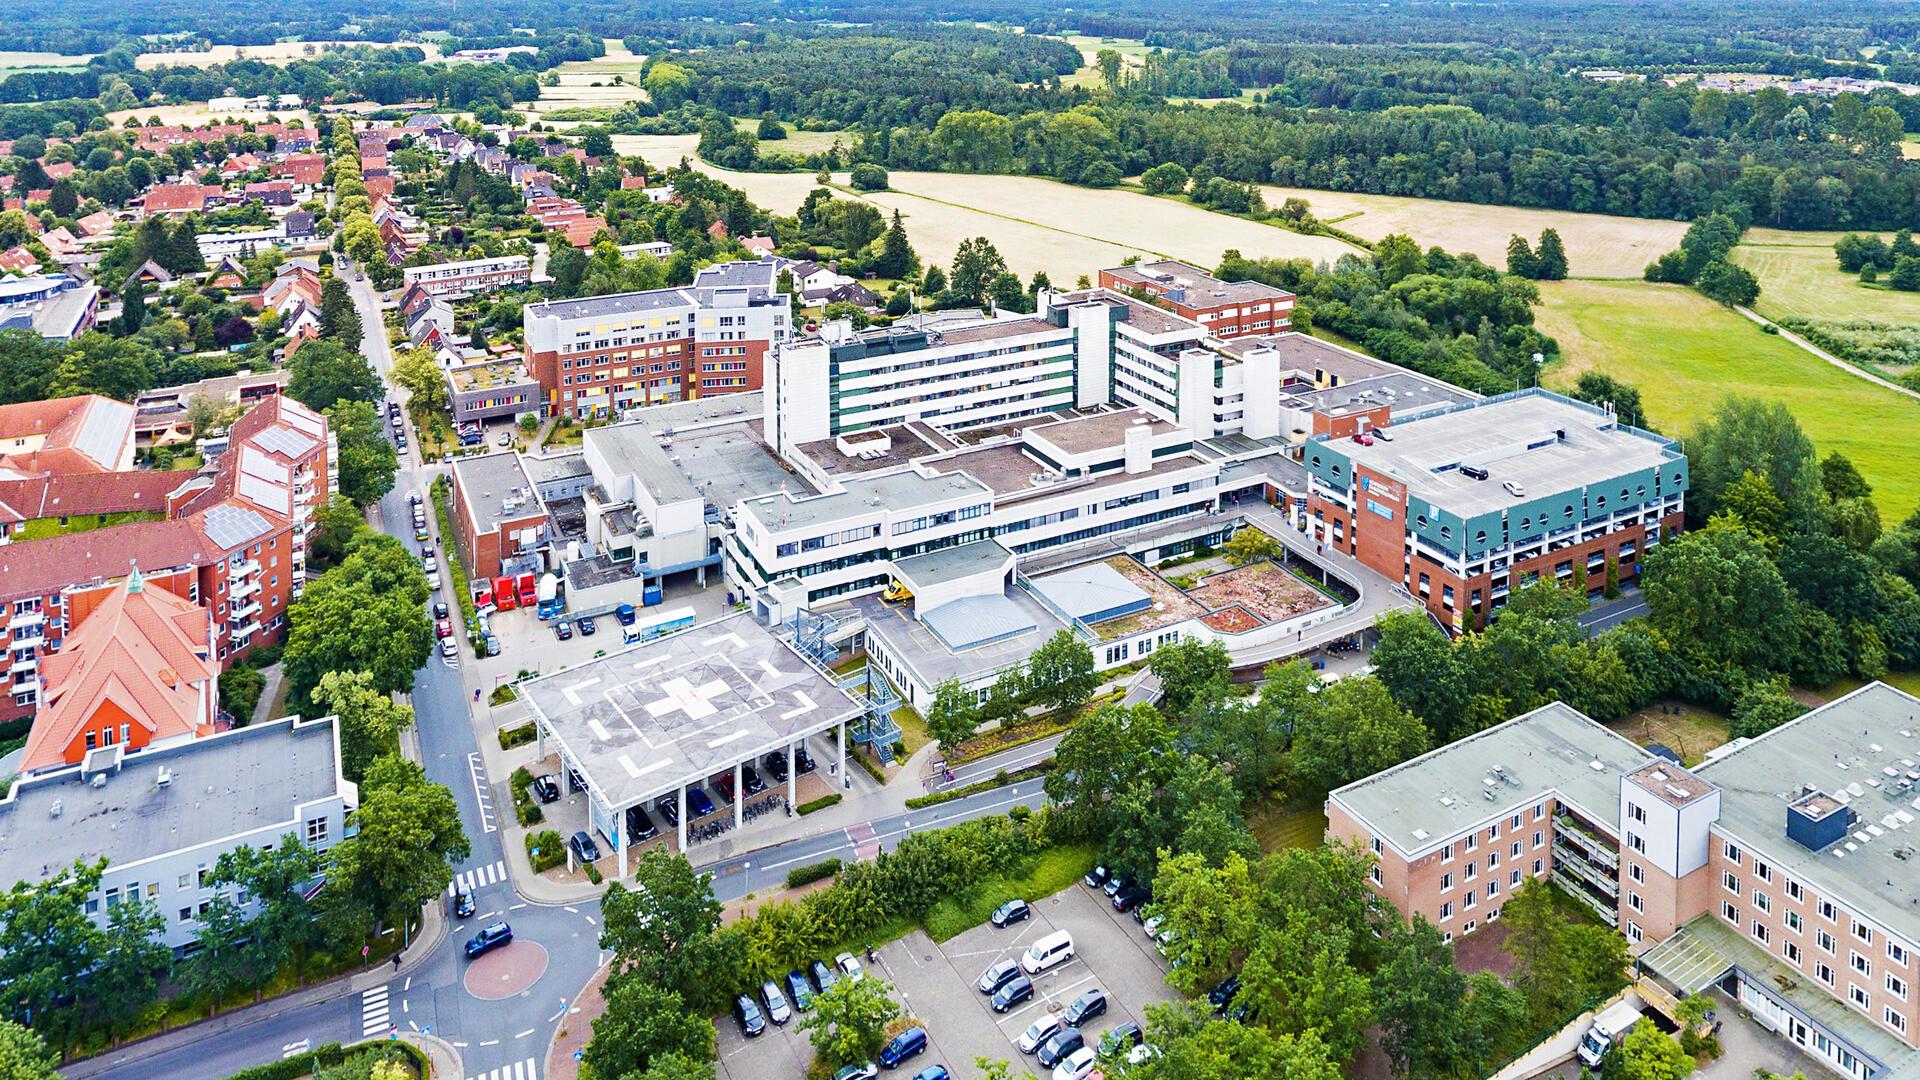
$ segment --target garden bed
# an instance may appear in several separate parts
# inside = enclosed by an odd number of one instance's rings
[[[1153,630],[1205,614],[1205,607],[1158,574],[1129,557],[1122,555],[1104,560],[1106,564],[1149,595],[1152,606],[1141,612],[1102,622],[1093,628],[1103,640],[1114,640]]]
[[[1225,633],[1242,633],[1262,626],[1266,623],[1244,607],[1238,604],[1213,612],[1201,618],[1199,622],[1214,630]]]
[[[1239,606],[1265,622],[1280,622],[1335,605],[1332,599],[1277,564],[1263,560],[1232,570],[1208,576],[1200,586],[1190,591],[1190,597],[1220,614]]]

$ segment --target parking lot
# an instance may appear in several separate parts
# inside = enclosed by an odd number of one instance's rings
[[[570,610],[564,615],[574,632],[569,641],[557,638],[553,620],[539,621],[533,608],[518,608],[489,615],[489,623],[502,647],[498,657],[473,658],[471,649],[463,650],[462,664],[473,665],[472,677],[488,688],[516,680],[524,672],[549,673],[626,647],[617,618],[611,614],[594,617],[596,632],[591,636],[578,633],[578,619]],[[718,575],[710,576],[707,588],[696,587],[691,574],[682,574],[668,580],[663,605],[641,608],[641,591],[637,581],[630,599],[642,618],[670,608],[693,608],[698,622],[705,623],[726,613],[726,590]]]
[[[1116,913],[1100,892],[1077,885],[1034,903],[1034,916],[1006,930],[982,924],[938,946],[920,930],[880,948],[869,972],[892,983],[901,1002],[930,1032],[929,1050],[905,1063],[899,1072],[908,1076],[933,1063],[943,1064],[958,1077],[975,1077],[974,1060],[980,1057],[1013,1061],[1016,1074],[1023,1068],[1046,1075],[1031,1055],[1022,1055],[1015,1042],[1034,1020],[1061,1013],[1077,996],[1094,987],[1106,992],[1109,1008],[1082,1028],[1089,1045],[1097,1045],[1099,1034],[1128,1021],[1144,1025],[1144,1005],[1178,997],[1164,981],[1166,966],[1131,915]],[[736,1080],[802,1077],[813,1054],[805,1034],[792,1022],[749,1041],[730,1018],[720,1021],[717,1045],[721,1076]],[[996,1014],[974,984],[997,959],[1016,959],[1032,942],[1056,930],[1070,931],[1075,943],[1075,957],[1035,978],[1035,997],[1004,1014]]]

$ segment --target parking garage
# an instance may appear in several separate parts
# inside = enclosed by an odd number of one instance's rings
[[[563,766],[587,792],[589,826],[611,844],[621,877],[627,873],[626,811],[670,799],[680,851],[687,847],[688,787],[699,788],[710,776],[731,771],[734,825],[741,826],[745,812],[743,769],[769,754],[784,754],[788,806],[796,802],[794,749],[811,735],[837,733],[835,777],[845,777],[846,724],[861,714],[861,706],[819,669],[744,612],[700,625],[522,683],[521,690],[535,721],[540,757],[557,748]]]

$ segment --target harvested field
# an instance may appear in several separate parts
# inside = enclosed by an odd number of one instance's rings
[[[646,57],[632,53],[619,39],[605,39],[605,56],[586,61],[568,62],[551,70],[558,80],[558,86],[542,86],[538,100],[522,106],[530,119],[539,119],[545,114],[563,109],[616,107],[647,97],[639,81]]]
[[[1305,198],[1320,221],[1338,221],[1338,227],[1372,241],[1393,233],[1407,233],[1424,246],[1438,245],[1450,251],[1474,253],[1492,266],[1504,268],[1509,236],[1519,234],[1534,242],[1545,227],[1555,227],[1565,244],[1573,277],[1640,278],[1646,264],[1677,245],[1688,223],[1617,216],[1262,185],[1261,189],[1269,206],[1279,206],[1287,197]]]
[[[0,50],[0,78],[13,74],[32,72],[69,71],[81,69],[96,54],[84,54],[72,55],[49,52],[17,51]]]
[[[421,49],[429,61],[438,60],[442,54],[438,46],[430,42],[407,42],[295,41],[261,45],[215,45],[200,51],[142,53],[136,59],[136,68],[143,71],[168,66],[202,66],[225,63],[238,59],[255,60],[269,65],[284,66],[300,60],[311,59],[334,47],[369,46],[378,48],[415,47]]]
[[[1249,611],[1265,622],[1280,622],[1332,605],[1334,601],[1276,563],[1260,561],[1236,569],[1208,576],[1198,587],[1188,591],[1189,596],[1210,608],[1223,612],[1239,609]]]
[[[783,140],[762,140],[760,148],[763,153],[783,153],[801,155],[826,152],[838,144],[851,149],[860,140],[856,133],[844,131],[806,131],[798,129],[791,123],[783,122],[782,126],[788,131],[788,137]],[[757,131],[760,121],[756,118],[739,117],[735,119],[735,128],[746,131]]]
[[[1115,570],[1149,595],[1154,603],[1147,610],[1098,624],[1094,629],[1105,640],[1113,640],[1152,630],[1204,614],[1207,609],[1173,585],[1129,557],[1118,555],[1105,560],[1105,564]]]
[[[675,165],[683,158],[693,159],[699,138],[698,134],[670,135],[615,135],[610,136],[617,154],[628,156],[640,156],[653,168],[663,168]],[[727,173],[728,183],[738,186],[731,177],[745,174]]]

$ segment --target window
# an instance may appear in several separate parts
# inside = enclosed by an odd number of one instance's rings
[[[1644,904],[1643,899],[1638,893],[1632,892],[1628,892],[1628,906],[1636,912],[1640,912],[1644,911]]]
[[[1886,955],[1893,964],[1904,966],[1908,960],[1908,953],[1905,947],[1890,939],[1886,945]]]
[[[1477,875],[1477,867],[1474,862],[1470,861],[1465,864],[1463,872],[1463,880],[1472,881]]]
[[[1757,889],[1752,892],[1752,901],[1755,907],[1762,913],[1771,912],[1771,897],[1767,894]]]
[[[1816,929],[1815,936],[1815,942],[1818,947],[1829,954],[1834,954],[1836,950],[1835,938],[1823,929]]]
[[[1817,902],[1817,910],[1820,916],[1827,921],[1837,923],[1837,909],[1831,902],[1823,899]]]
[[[1627,936],[1630,941],[1637,943],[1643,939],[1643,932],[1640,926],[1636,923],[1629,921],[1627,925]]]
[[[1464,845],[1464,850],[1469,852],[1477,849],[1478,845],[1478,837],[1477,833],[1471,833],[1465,838]]]
[[[1904,1002],[1907,998],[1907,984],[1905,980],[1889,973],[1885,978],[1887,991]]]
[[[1803,932],[1803,924],[1802,917],[1796,912],[1788,911],[1784,913],[1784,922],[1788,929],[1796,933]]]
[[[1490,871],[1495,869],[1501,864],[1501,856],[1499,852],[1490,852],[1487,858],[1487,866]]]
[[[1627,808],[1627,815],[1629,819],[1637,823],[1643,824],[1647,824],[1647,814],[1644,808],[1637,804],[1629,802]]]
[[[199,888],[204,889],[208,887],[209,879],[211,871],[209,867],[203,866],[198,867],[197,872],[196,883]]]
[[[1536,829],[1532,836],[1532,842],[1531,846],[1536,849],[1543,845],[1544,832]]]
[[[178,922],[183,924],[191,922],[193,917],[193,911],[191,907],[183,907],[178,910]]]
[[[1737,865],[1741,864],[1742,856],[1741,849],[1732,843],[1723,841],[1723,853],[1727,861]]]
[[[1801,950],[1797,943],[1789,941],[1783,943],[1782,950],[1783,956],[1790,962],[1797,965],[1801,962]]]
[[[1850,966],[1852,970],[1863,975],[1871,973],[1871,965],[1869,960],[1858,952],[1850,950]]]
[[[1383,845],[1378,837],[1374,837],[1370,839],[1370,846],[1373,853],[1377,856],[1383,854]]]
[[[1442,875],[1440,888],[1443,892],[1452,889],[1453,885],[1452,874],[1449,872]]]
[[[1771,936],[1769,928],[1757,918],[1751,924],[1750,935],[1763,944],[1770,943]]]
[[[1836,975],[1833,969],[1823,962],[1816,962],[1814,974],[1821,981],[1831,987],[1836,983]]]
[[[1522,854],[1522,843],[1516,840],[1511,845],[1509,855],[1510,859],[1518,860]]]
[[[1644,884],[1645,880],[1645,872],[1643,866],[1637,863],[1633,863],[1629,865],[1629,876],[1634,882]]]
[[[1785,886],[1786,892],[1789,898],[1797,902],[1804,899],[1802,886],[1795,880],[1791,879],[1787,879]]]
[[[1453,844],[1449,843],[1442,847],[1441,856],[1443,861],[1451,861],[1454,857],[1454,849]]]
[[[1532,811],[1532,820],[1538,821],[1544,816],[1544,804],[1537,804]]]
[[[1740,912],[1736,905],[1723,901],[1722,914],[1725,919],[1737,927],[1740,920]]]
[[[1383,883],[1382,872],[1377,864],[1369,869],[1369,880],[1376,886],[1381,886]]]
[[[1741,893],[1741,884],[1737,876],[1728,871],[1723,871],[1723,888],[1737,895]]]
[[[1452,917],[1453,911],[1453,903],[1447,902],[1441,905],[1440,912],[1440,919],[1443,921]]]
[[[1907,1021],[1905,1016],[1891,1007],[1885,1007],[1883,1013],[1884,1022],[1889,1026],[1903,1033],[1907,1030]]]
[[[1487,832],[1487,838],[1490,842],[1496,840],[1500,837],[1500,827],[1498,822],[1488,827]]]
[[[1863,988],[1854,984],[1849,985],[1849,1000],[1857,1007],[1864,1009],[1870,1008],[1870,1000],[1868,992]]]
[[[1523,822],[1523,816],[1517,813],[1510,818],[1510,831],[1517,832],[1522,828]]]
[[[1497,879],[1488,881],[1486,893],[1489,899],[1499,895],[1500,887],[1500,882]]]
[[[1462,905],[1464,909],[1471,910],[1478,904],[1475,892],[1470,891],[1465,894]],[[1467,932],[1470,932],[1470,926]]]
[[[318,844],[328,842],[328,820],[324,817],[311,819],[306,822],[306,843],[311,844]]]
[[[1544,863],[1542,859],[1537,858],[1533,860],[1531,873],[1536,876],[1542,874]]]
[[[1637,853],[1645,855],[1646,847],[1644,840],[1637,834],[1629,831],[1627,835],[1628,844],[1631,849]]]
[[[1754,865],[1754,871],[1756,876],[1763,882],[1771,883],[1773,879],[1773,873],[1770,865],[1756,858]]]
[[[1510,871],[1509,882],[1510,886],[1518,887],[1521,881],[1522,871],[1517,868]]]
[[[1873,943],[1873,929],[1858,920],[1853,920],[1852,925],[1852,932],[1855,937],[1868,944]]]

